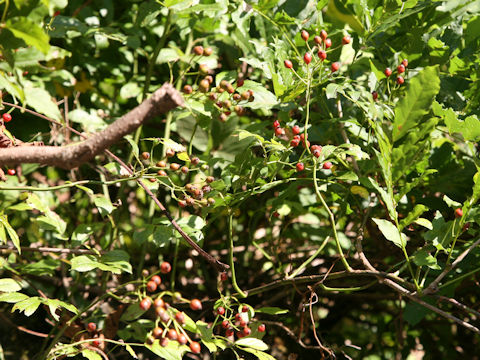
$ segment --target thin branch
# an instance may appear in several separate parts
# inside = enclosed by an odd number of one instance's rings
[[[429,294],[434,293],[438,290],[438,286],[442,279],[462,261],[470,252],[472,250],[477,246],[480,244],[480,239],[476,241],[469,247],[451,264],[446,266],[442,273],[438,275],[436,279],[432,281],[429,285],[422,293],[426,295]]]
[[[51,253],[70,254],[85,254],[96,255],[105,253],[105,251],[95,251],[84,249],[69,249],[65,248],[43,247],[20,247],[21,252],[47,252]],[[9,252],[18,252],[17,248],[13,246],[1,245],[0,247],[0,251]]]

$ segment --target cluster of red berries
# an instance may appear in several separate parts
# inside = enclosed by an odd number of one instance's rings
[[[294,135],[290,142],[290,147],[295,147],[299,146],[301,141],[304,148],[306,147],[310,147],[310,150],[313,156],[317,157],[318,159],[321,155],[322,146],[318,145],[310,145],[309,140],[305,141],[305,134],[301,133],[301,129],[298,125],[294,125],[291,129],[291,133]],[[280,122],[276,119],[273,124],[275,135],[280,136],[285,135],[285,130],[280,126]],[[306,168],[302,162],[298,162],[295,169],[299,172],[304,170]],[[331,169],[333,165],[331,162],[328,161],[323,164],[323,169]]]
[[[184,199],[178,202],[180,207],[192,206],[197,205],[201,207],[206,206],[214,205],[215,201],[212,197],[208,198],[204,198],[204,195],[208,193],[212,190],[209,184],[216,179],[212,176],[208,176],[204,179],[206,183],[202,186],[187,183],[182,191],[183,193]],[[176,162],[168,163],[164,160],[157,161],[154,168],[160,168],[156,174],[160,177],[168,177],[167,170],[174,171],[179,171],[185,175],[189,173],[191,169],[187,166],[182,166]],[[190,157],[190,164],[196,166],[200,164],[201,160],[197,157]],[[173,149],[169,148],[166,151],[166,157],[171,158],[177,154]],[[142,159],[146,160],[150,160],[150,153],[144,151],[141,155]],[[208,164],[202,164],[201,170],[206,171],[209,169]],[[154,177],[149,179],[153,182],[157,180]]]
[[[243,305],[240,310],[234,315],[233,311],[228,317],[227,315],[227,310],[222,306],[216,307],[215,314],[225,319],[221,322],[221,327],[225,332],[225,337],[232,338],[236,335],[238,339],[251,335],[252,331],[251,327],[249,325],[252,319],[250,317],[249,309],[247,305]],[[266,327],[263,323],[257,326],[257,331],[262,333],[266,331]]]
[[[212,75],[208,75],[211,71],[203,64],[198,67],[200,73],[206,75],[198,84],[198,88],[200,92],[205,94],[209,93],[208,97],[215,105],[220,114],[218,119],[223,122],[225,122],[233,111],[239,116],[244,115],[245,109],[240,105],[246,102],[252,102],[254,99],[254,94],[252,90],[247,90],[240,93],[236,92],[236,88],[242,87],[244,84],[244,78],[238,78],[236,82],[236,87],[226,80],[222,80],[218,86],[212,89],[210,93],[209,92],[214,80],[213,79]],[[213,50],[210,48],[203,49],[203,46],[196,46],[193,50],[194,54],[208,56],[212,54]],[[194,90],[192,86],[188,84],[183,87],[183,92],[188,95],[192,94]],[[222,94],[224,93],[229,94],[226,98]]]
[[[397,84],[401,85],[403,84],[405,80],[403,76],[399,75],[402,74],[406,71],[408,65],[408,61],[407,59],[403,59],[403,61],[397,67],[397,71],[398,75],[396,80]],[[390,77],[392,75],[392,71],[391,69],[387,67],[384,71],[384,74],[388,77]]]
[[[310,64],[313,58],[311,53],[318,49],[317,55],[320,60],[323,61],[327,58],[327,50],[332,46],[332,42],[325,30],[321,30],[320,35],[314,36],[314,41],[316,45],[312,49],[310,53],[310,51],[306,52],[303,57],[303,60],[306,65]],[[330,67],[331,72],[335,72],[339,70],[340,66],[340,62],[333,62]],[[308,43],[310,36],[306,30],[302,30],[301,36],[304,41]],[[293,64],[291,60],[284,60],[284,66],[289,69],[293,69]],[[342,42],[343,45],[349,44],[351,41],[351,37],[347,35],[343,37]]]
[[[201,347],[199,343],[191,340],[188,335],[182,327],[185,323],[186,319],[184,313],[173,308],[160,296],[153,301],[150,297],[145,297],[140,301],[139,306],[143,311],[148,311],[153,304],[157,318],[156,325],[147,337],[147,343],[152,344],[157,338],[162,347],[168,346],[169,341],[176,341],[181,345],[189,344],[190,350],[194,353],[200,353]],[[161,283],[161,279],[159,275],[154,275],[147,281],[146,288],[148,292],[154,292]],[[201,301],[197,299],[192,299],[189,304],[191,309],[197,311],[202,309],[202,305]],[[171,271],[171,265],[167,262],[162,262],[160,269],[161,273],[166,274]]]

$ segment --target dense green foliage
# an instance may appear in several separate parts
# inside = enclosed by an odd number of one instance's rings
[[[149,122],[109,150],[133,169],[130,176],[113,157],[103,154],[73,170],[26,163],[4,169],[7,180],[0,183],[0,359],[57,359],[61,356],[92,359],[199,359],[190,340],[200,342],[204,358],[313,359],[327,358],[378,359],[478,358],[480,343],[477,308],[480,301],[479,270],[480,189],[478,147],[480,136],[480,5],[478,1],[324,0],[318,1],[138,0],[1,0],[0,5],[0,84],[5,123],[1,130],[3,138],[65,147],[82,140],[78,133],[90,134],[101,130],[137,106],[167,81],[184,94],[185,105]],[[227,279],[187,244],[138,181],[152,190],[184,231],[208,253],[231,266]],[[167,340],[155,332],[171,327],[189,337],[187,344]],[[230,319],[236,335],[227,337],[220,323]],[[147,297],[168,302],[170,307],[139,302]],[[190,299],[201,298],[203,311],[195,311]],[[161,285],[152,285],[153,274],[161,275]],[[332,46],[317,37],[325,30]],[[173,265],[170,272],[159,267],[164,261]]]

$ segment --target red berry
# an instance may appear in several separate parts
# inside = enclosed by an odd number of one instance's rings
[[[161,338],[161,337],[163,333],[163,329],[159,327],[155,327],[152,331],[152,335],[156,338]]]
[[[296,166],[297,171],[299,171],[299,172],[304,170],[304,164],[302,163],[297,163]]]
[[[229,321],[227,320],[223,320],[225,321],[222,321],[221,325],[224,329],[228,329],[230,325]]]
[[[60,10],[59,10],[55,11],[55,13],[53,15],[53,17],[55,17],[59,15],[60,15]]]
[[[178,334],[177,340],[181,345],[185,345],[188,341],[185,335],[181,334]]]
[[[294,140],[291,140],[290,145],[293,147],[297,147],[299,145],[300,141],[296,139],[292,139]]]
[[[318,45],[320,45],[322,41],[322,38],[321,37],[317,35],[317,36],[314,37],[314,42]]]
[[[467,231],[470,227],[470,223],[468,222],[466,223],[465,223],[462,229],[463,231]]]
[[[157,309],[159,307],[163,308],[165,305],[165,303],[163,299],[162,298],[158,298],[154,300],[154,305]]]
[[[332,163],[327,161],[327,163],[326,161],[323,165],[323,169],[327,169],[325,170],[331,169],[333,165]]]
[[[462,208],[457,208],[455,211],[455,217],[457,217],[458,218],[463,216],[463,212]]]
[[[325,30],[321,30],[320,35],[320,36],[323,40],[327,39],[328,34],[327,33]]]
[[[265,332],[266,328],[265,324],[262,324],[258,326],[258,332]]]
[[[238,80],[237,78],[237,87],[242,87],[244,84],[244,80],[243,78],[239,78]]]
[[[235,316],[235,320],[238,321],[240,321],[241,320],[241,316],[238,312]]]
[[[206,47],[203,51],[203,55],[205,56],[209,56],[212,55],[213,51],[213,49],[209,47],[207,49]]]
[[[93,332],[95,331],[97,327],[96,323],[92,322],[89,322],[87,325],[87,329],[89,332]]]
[[[304,58],[303,56],[304,61],[307,65],[311,62],[312,58],[311,54],[307,52],[306,54],[305,52]]]
[[[158,285],[162,284],[161,283],[161,279],[159,275],[154,275],[153,277],[152,275],[151,281],[155,282]]]
[[[227,281],[228,279],[228,274],[226,272],[222,272],[220,275],[221,282],[222,281]]]
[[[340,63],[339,62],[335,62],[333,63],[332,63],[331,67],[331,71],[334,72],[338,71],[340,67]]]
[[[200,353],[201,349],[201,345],[197,342],[193,341],[190,344],[190,350],[194,353],[198,353],[196,354]]]
[[[377,100],[378,96],[378,93],[375,91],[373,91],[372,94],[373,99],[376,100]]]
[[[227,337],[229,337],[233,335],[234,333],[233,329],[227,329],[225,335]]]
[[[217,311],[216,311],[218,315],[224,315],[225,313],[225,308],[221,306],[218,308],[217,307]]]
[[[323,50],[319,50],[317,54],[318,56],[322,61],[326,59],[327,57],[327,53]]]
[[[403,77],[402,76],[398,76],[396,80],[397,84],[402,85],[404,82],[405,81]]]
[[[309,37],[309,33],[307,31],[303,30],[301,32],[301,36],[304,41],[308,41]]]
[[[278,128],[275,128],[275,134],[278,136],[284,135],[285,133],[284,129],[280,127],[276,127]]]
[[[351,37],[347,35],[348,36],[344,36],[342,39],[342,44],[344,44],[345,45],[350,43],[351,41]]]
[[[284,66],[289,69],[292,69],[293,65],[291,61],[289,60],[285,60],[284,62]]]
[[[175,314],[175,318],[178,323],[183,324],[185,321],[185,316],[183,312],[178,312]]]
[[[4,113],[2,116],[4,121],[6,122],[10,122],[12,119],[12,118],[11,114],[7,113]]]
[[[402,61],[402,65],[406,68],[408,67],[408,60],[407,59],[403,59]]]
[[[183,88],[183,92],[186,94],[191,94],[193,91],[193,89],[191,85],[185,85]]]
[[[402,64],[400,64],[397,68],[397,72],[400,74],[404,72],[405,70],[405,66]]]
[[[7,171],[8,175],[14,176],[16,174],[16,170],[14,169],[8,169]]]
[[[161,272],[164,274],[166,274],[170,272],[171,271],[171,267],[170,263],[166,262],[162,262],[161,266],[160,267]]]
[[[280,127],[280,124],[278,120],[275,120],[273,123],[273,127],[276,128]]]
[[[199,45],[200,46],[195,46],[193,49],[193,51],[196,55],[201,56],[199,55],[203,55],[204,49],[203,47]]]
[[[193,310],[202,310],[202,304],[200,300],[198,299],[192,299],[190,303],[190,308]]]
[[[319,158],[321,154],[321,151],[317,149],[315,149],[312,153],[315,157]]]
[[[387,67],[384,72],[384,74],[388,77],[392,74],[392,70],[391,69]]]
[[[92,342],[92,345],[96,347],[100,347],[101,343],[102,342],[98,339],[94,339]]]
[[[160,339],[160,344],[162,347],[166,347],[167,346],[169,342],[168,338],[165,337]]]
[[[296,135],[300,134],[300,130],[301,131],[299,126],[298,125],[294,125],[292,128],[292,132],[295,136]]]
[[[327,48],[331,47],[332,43],[331,39],[330,38],[326,38],[328,39],[325,39],[324,43],[326,48]]]
[[[250,335],[251,333],[251,329],[249,327],[245,326],[243,330],[243,335],[246,336]]]
[[[248,306],[244,305],[242,308],[242,312],[245,312],[243,313],[248,312],[249,309]]]
[[[146,287],[148,292],[155,292],[157,290],[157,286],[156,282],[152,281],[148,281]]]
[[[170,329],[169,331],[168,329],[167,335],[168,339],[173,340],[177,340],[178,336],[177,331],[174,329]]]
[[[152,303],[150,299],[151,298],[144,298],[140,303],[140,308],[145,311],[146,311],[151,307]]]

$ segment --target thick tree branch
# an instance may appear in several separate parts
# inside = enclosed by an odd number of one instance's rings
[[[9,166],[28,163],[36,163],[68,169],[74,168],[92,159],[98,154],[102,152],[112,145],[118,142],[126,135],[132,132],[145,122],[154,117],[160,114],[168,112],[178,106],[183,106],[184,102],[181,96],[172,85],[167,83],[165,84],[139,105],[103,130],[74,145],[57,147],[58,146],[17,146],[0,149],[0,166],[8,165]]]

